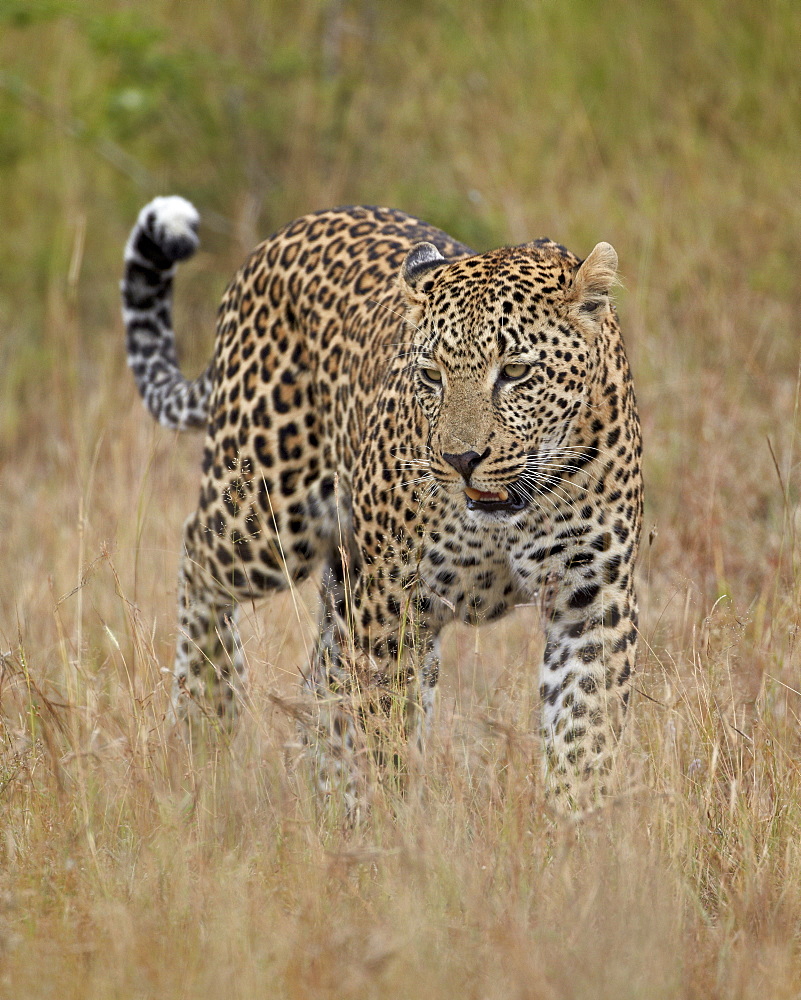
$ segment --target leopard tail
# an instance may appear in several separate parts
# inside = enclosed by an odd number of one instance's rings
[[[127,359],[144,402],[151,414],[164,426],[177,430],[206,427],[212,381],[212,365],[194,380],[187,380],[180,372],[172,322],[172,289],[177,263],[190,257],[197,250],[199,214],[189,202],[179,196],[157,197],[142,209],[126,245],[124,259],[124,274],[121,282],[122,310],[126,333]]]

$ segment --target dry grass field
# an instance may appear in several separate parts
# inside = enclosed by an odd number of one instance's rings
[[[444,0],[230,0],[183,5],[174,0],[4,0],[0,15],[0,998],[450,998],[552,1000],[559,998],[788,998],[801,996],[801,443],[800,439],[801,265],[801,9],[791,0],[670,0],[666,3]],[[447,634],[443,689],[424,775],[404,802],[375,801],[368,823],[351,833],[317,812],[299,757],[292,710],[315,619],[313,587],[249,610],[243,632],[253,687],[239,731],[192,757],[165,725],[181,522],[194,506],[201,439],[160,430],[141,407],[125,363],[117,294],[123,244],[141,203],[172,191],[192,198],[204,213],[203,250],[179,276],[176,315],[186,371],[198,371],[211,351],[215,305],[227,279],[255,241],[302,211],[340,203],[388,203],[427,218],[479,249],[548,234],[582,254],[603,238],[617,247],[624,283],[618,302],[644,422],[647,514],[640,573],[642,643],[620,790],[595,813],[557,821],[543,803],[536,732],[539,631],[526,608],[493,628]]]

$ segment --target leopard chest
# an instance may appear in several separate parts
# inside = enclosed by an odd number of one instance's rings
[[[474,625],[498,619],[524,599],[510,557],[517,543],[517,532],[510,532],[507,526],[494,524],[490,519],[474,518],[457,503],[446,503],[439,505],[436,517],[430,521],[419,559],[418,571],[424,592],[429,596],[432,616],[445,620],[456,618]]]

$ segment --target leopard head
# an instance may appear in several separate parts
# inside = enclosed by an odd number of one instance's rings
[[[509,517],[542,500],[544,482],[571,465],[577,445],[573,433],[599,365],[598,339],[607,324],[616,322],[610,298],[618,257],[609,243],[599,243],[583,262],[549,239],[453,261],[446,261],[432,243],[419,243],[409,251],[400,270],[400,285],[407,302],[407,317],[415,330],[412,370],[416,397],[428,423],[427,447],[431,473],[442,488],[479,514]]]

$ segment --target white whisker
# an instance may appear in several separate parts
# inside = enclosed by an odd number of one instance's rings
[[[392,308],[384,302],[373,298],[368,298],[367,301],[382,309],[388,313],[397,317],[409,324],[416,332],[422,332],[419,326],[413,323],[403,311]]]
[[[389,487],[389,492],[399,489],[413,486],[424,482],[428,482],[431,478],[429,474],[415,479],[398,483],[391,487]]]

